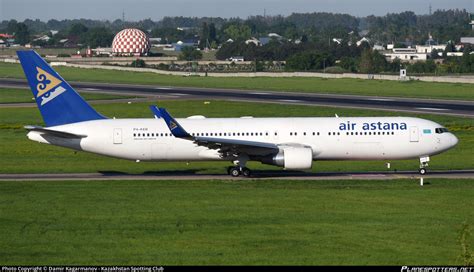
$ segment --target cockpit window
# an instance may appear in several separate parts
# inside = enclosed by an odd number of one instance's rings
[[[436,128],[435,131],[437,134],[440,134],[445,133],[450,131],[446,128]]]

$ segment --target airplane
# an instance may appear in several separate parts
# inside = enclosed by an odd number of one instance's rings
[[[251,175],[251,171],[246,165],[248,161],[258,161],[264,164],[280,166],[287,170],[301,170],[312,169],[313,161],[334,160],[381,160],[386,161],[406,159],[420,159],[419,173],[424,176],[431,156],[441,153],[454,147],[458,142],[457,137],[441,125],[429,120],[409,117],[340,117],[254,118],[249,116],[238,118],[207,118],[199,115],[178,119],[173,118],[166,109],[155,106],[150,106],[153,119],[123,119],[107,118],[93,109],[75,90],[33,50],[17,51],[19,59],[46,127],[25,125],[28,131],[27,136],[30,140],[77,150],[118,158],[137,161],[228,161],[232,163],[228,168],[228,174],[234,177]]]

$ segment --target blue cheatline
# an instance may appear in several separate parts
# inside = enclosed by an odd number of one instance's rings
[[[16,51],[33,94],[46,126],[54,126],[91,120],[106,119],[105,117],[94,110],[67,82],[48,65],[46,61],[39,56],[34,50],[27,50],[23,51]]]

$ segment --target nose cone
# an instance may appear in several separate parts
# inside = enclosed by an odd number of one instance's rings
[[[451,148],[457,145],[459,141],[457,137],[453,134],[449,135],[452,136],[449,138],[451,138],[450,140],[451,144]]]

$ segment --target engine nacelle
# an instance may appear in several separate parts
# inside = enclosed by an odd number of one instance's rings
[[[267,158],[261,161],[264,163],[275,165],[283,167],[288,170],[299,170],[310,169],[312,166],[312,149],[308,147],[295,147],[289,146],[284,148],[277,154],[270,158]]]

